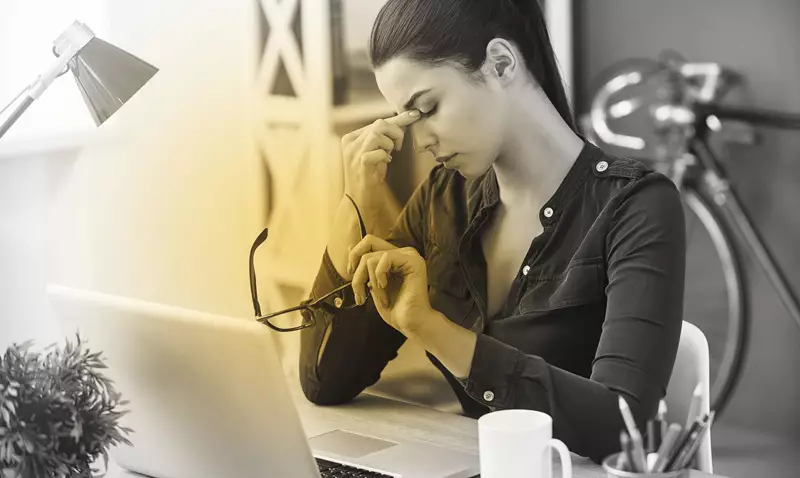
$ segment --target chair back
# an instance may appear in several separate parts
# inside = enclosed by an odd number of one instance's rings
[[[701,330],[691,323],[683,321],[680,341],[675,363],[666,394],[665,400],[667,407],[667,420],[671,423],[678,423],[685,427],[687,421],[690,405],[695,388],[701,383],[702,399],[698,413],[702,416],[709,412],[710,402],[710,394],[709,347],[705,336]],[[703,438],[697,453],[697,465],[699,470],[706,473],[713,474],[711,443],[711,431],[710,428]]]

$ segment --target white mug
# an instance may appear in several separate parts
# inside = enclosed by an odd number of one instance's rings
[[[519,409],[511,409],[487,413],[478,419],[479,434],[480,478],[552,478],[552,459],[551,448],[558,450],[562,467],[562,478],[572,478],[572,465],[569,451],[562,441],[552,438],[552,418],[548,415],[538,411]]]

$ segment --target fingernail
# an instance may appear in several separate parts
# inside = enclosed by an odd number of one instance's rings
[[[383,276],[381,276],[378,280],[381,288],[386,288],[387,284],[386,278]]]
[[[409,116],[414,117],[419,117],[420,113],[418,110],[414,109],[409,112]]]
[[[348,263],[347,268],[347,272],[348,274],[352,274],[353,273],[352,268],[352,264]]]

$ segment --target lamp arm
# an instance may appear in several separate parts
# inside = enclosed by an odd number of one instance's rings
[[[33,102],[41,96],[44,92],[65,70],[70,62],[93,37],[93,33],[84,26],[76,22],[66,30],[56,41],[54,52],[58,54],[57,58],[49,65],[47,69],[32,82],[21,95],[23,98],[7,119],[0,123],[0,138],[2,138],[5,134],[30,106]]]
[[[1,139],[11,127],[22,115],[28,108],[32,104],[34,100],[29,94],[29,87],[25,92],[23,99],[10,114],[8,118],[0,122],[0,137]]]

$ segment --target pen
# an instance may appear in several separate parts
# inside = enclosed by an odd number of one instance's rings
[[[618,456],[617,462],[616,465],[616,469],[620,471],[630,471],[628,468],[628,462],[626,453],[623,450]],[[622,436],[621,438],[621,443],[622,441]],[[624,430],[622,433],[624,434]]]
[[[647,421],[647,453],[653,453],[657,451],[660,446],[662,438],[661,431],[661,423],[656,419],[654,420],[652,419]]]
[[[637,427],[627,403],[620,395],[618,398],[620,410],[630,438],[632,450],[632,457],[631,467],[636,471],[640,472],[646,470],[647,464],[642,437]]]
[[[690,463],[698,449],[701,441],[705,433],[710,427],[715,415],[715,411],[712,411],[695,424],[696,428],[687,440],[686,444],[679,452],[672,466],[668,471],[684,469]]]
[[[620,441],[621,447],[620,460],[618,460],[618,468],[622,471],[630,471],[635,473],[645,471],[638,468],[633,459],[633,449],[631,441],[627,433],[623,429],[620,432]],[[620,468],[620,461],[622,462],[622,465],[626,468]]]
[[[692,426],[700,418],[700,410],[702,398],[702,384],[698,383],[694,391],[690,404],[688,415],[686,420],[685,429],[690,430]]]
[[[664,435],[661,445],[657,452],[658,457],[653,467],[652,471],[656,473],[664,472],[667,464],[672,455],[672,453],[683,429],[681,425],[676,423],[674,423],[669,426],[667,431]]]
[[[661,440],[666,435],[668,428],[669,424],[666,418],[667,410],[667,406],[665,401],[662,398],[659,402],[659,405],[656,419],[659,423],[661,431]],[[660,448],[660,442],[658,446]]]
[[[657,453],[653,452],[652,453],[648,453],[647,458],[647,467],[645,471],[647,472],[651,472],[654,467],[658,457]]]
[[[668,472],[673,470],[677,462],[678,457],[691,439],[696,433],[699,428],[699,426],[696,421],[691,427],[683,431],[676,444],[673,448],[668,458],[664,471]]]

